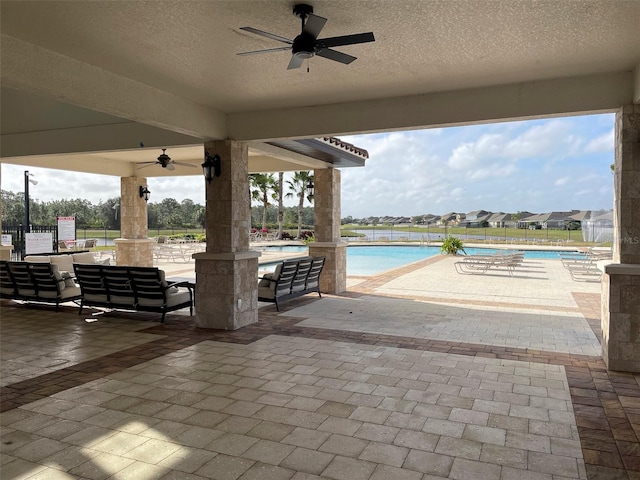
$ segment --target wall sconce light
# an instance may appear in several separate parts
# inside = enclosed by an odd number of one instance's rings
[[[142,186],[142,184],[139,188],[139,195],[142,199],[143,197],[146,203],[149,199],[150,195],[151,192],[148,190],[147,186]]]
[[[203,169],[203,173],[207,183],[210,183],[214,177],[219,177],[221,172],[221,161],[220,156],[216,154],[212,156],[207,152],[205,152],[205,162],[201,165]]]
[[[314,184],[312,180],[311,180],[307,183],[306,188],[309,196],[313,196],[314,194]]]

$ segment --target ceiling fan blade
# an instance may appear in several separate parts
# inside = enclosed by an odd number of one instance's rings
[[[183,162],[175,161],[171,163],[173,164],[171,165],[177,165],[189,167],[195,168],[198,166],[191,164]]]
[[[263,30],[256,29],[252,27],[240,27],[240,30],[246,31],[254,34],[273,39],[274,40],[289,44],[293,44],[293,41],[281,36],[262,31]]]
[[[170,163],[168,164],[167,164],[165,168],[168,170],[172,171],[176,169],[175,168],[173,164],[174,163]]]
[[[138,166],[137,169],[142,169],[150,166],[154,164],[156,164],[159,162],[141,162],[137,165],[143,164],[143,166]]]
[[[299,68],[302,64],[304,60],[305,59],[299,56],[293,55],[292,56],[290,62],[287,68],[289,70]]]
[[[316,55],[345,64],[350,64],[358,58],[353,56],[345,54],[341,52],[327,48],[320,51],[316,53]]]
[[[339,46],[349,45],[363,43],[372,42],[376,41],[372,32],[367,32],[369,33],[364,33],[340,36],[338,37],[333,37],[322,39],[317,40],[317,48],[329,48]]]
[[[316,40],[325,24],[328,19],[312,14],[308,14],[305,25],[302,30],[302,33],[310,35]]]
[[[290,50],[291,50],[291,46],[287,46],[285,47],[280,47],[268,49],[253,51],[237,53],[237,55],[244,56],[256,54],[268,53],[281,51]]]

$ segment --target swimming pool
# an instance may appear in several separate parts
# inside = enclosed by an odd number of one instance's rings
[[[440,247],[431,246],[347,246],[347,275],[366,276],[374,275],[440,254]],[[523,250],[525,259],[559,259],[558,251]],[[306,246],[275,246],[265,248],[271,251],[299,253],[308,251]],[[502,251],[497,249],[481,248],[465,248],[467,255],[490,254]],[[261,264],[261,268],[268,270],[275,268],[276,263],[270,264]]]

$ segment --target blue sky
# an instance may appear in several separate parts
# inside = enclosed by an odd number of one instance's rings
[[[614,160],[614,114],[604,114],[529,121],[523,121],[353,136],[339,136],[343,140],[368,150],[369,156],[365,168],[342,169],[342,215],[357,218],[372,216],[408,216],[430,213],[438,215],[453,211],[465,213],[479,209],[508,212],[525,211],[540,213],[556,210],[595,210],[612,208],[613,180],[609,166]],[[30,188],[30,196],[41,201],[68,198],[84,198],[95,204],[102,200],[119,196],[120,182],[119,178],[36,168],[28,168],[40,182]],[[158,202],[167,197],[180,201],[187,198],[204,205],[203,179],[199,177],[150,178],[148,182],[152,195],[151,202]],[[23,172],[26,167],[2,164],[1,189],[17,192],[24,191]],[[73,191],[60,189],[60,185],[74,185]]]
[[[526,121],[347,137],[341,139],[368,150],[370,157],[364,169],[344,169],[342,176],[342,216],[398,215],[442,214],[452,211],[465,213],[474,210],[513,212],[520,211],[542,212],[578,209],[591,210],[612,208],[613,186],[610,164],[614,162],[614,114]]]

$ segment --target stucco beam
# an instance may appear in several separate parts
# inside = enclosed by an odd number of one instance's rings
[[[134,122],[123,121],[123,123],[55,130],[1,135],[0,140],[0,157],[26,156],[71,153],[109,151],[138,148],[141,142],[147,147],[156,147],[161,148],[169,146],[198,144],[200,140],[181,134]]]
[[[250,150],[250,166],[256,156],[260,156],[254,152],[259,152],[263,153],[265,158],[270,158],[273,160],[280,160],[290,165],[287,171],[298,171],[315,169],[330,168],[332,164],[321,160],[312,158],[277,146],[259,142],[249,141],[247,143]],[[262,165],[268,165],[266,163]]]
[[[280,138],[299,138],[460,125],[500,121],[612,111],[631,102],[634,96],[634,85],[633,72],[628,71],[479,88],[377,100],[320,106],[228,114],[228,135],[235,140],[270,140]]]
[[[37,157],[27,156],[4,158],[0,163],[5,163],[15,165],[22,165],[26,167],[35,167],[58,170],[124,177],[136,176],[138,173],[133,163],[125,162],[113,161],[113,159],[103,158],[85,154],[73,154],[71,155],[59,154],[58,155],[36,156]]]
[[[55,52],[3,34],[1,38],[1,80],[3,85],[20,90],[38,94],[97,111],[205,140],[226,138],[226,118],[224,114],[213,109],[202,106],[188,100]]]

